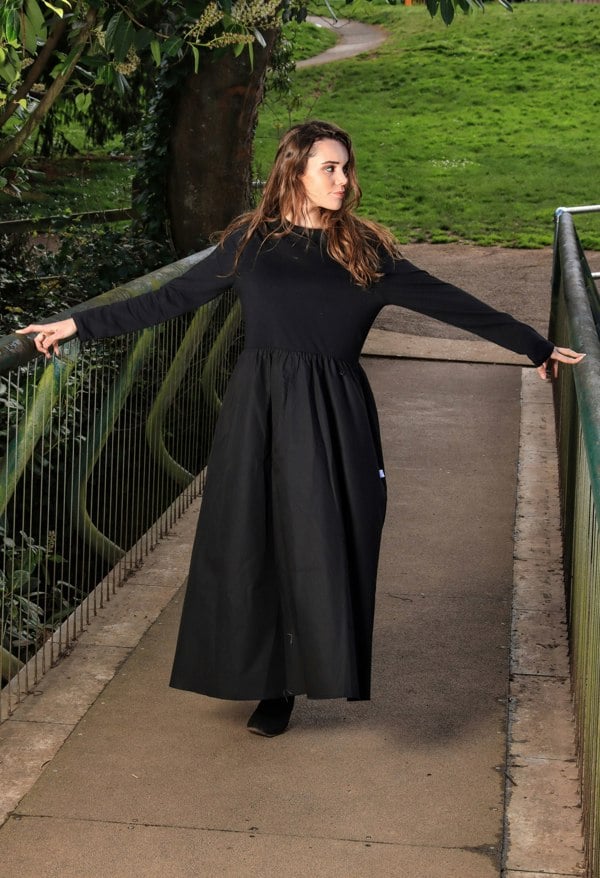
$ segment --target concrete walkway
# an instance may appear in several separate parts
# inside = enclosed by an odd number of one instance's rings
[[[371,357],[365,363],[381,412],[390,500],[381,557],[374,659],[374,691],[372,703],[299,701],[288,733],[271,741],[248,734],[244,725],[253,705],[216,701],[167,688],[195,514],[190,512],[81,639],[75,650],[44,678],[35,692],[1,728],[4,809],[12,812],[0,832],[1,863],[13,865],[21,878],[43,875],[82,878],[229,876],[339,878],[498,878],[503,844],[515,497],[519,436],[521,369],[508,366],[481,366]],[[550,845],[561,846],[561,874],[576,875],[577,839],[563,840],[560,825]],[[521,844],[515,876],[536,878],[541,853]],[[28,768],[39,777],[26,795],[15,784]],[[531,825],[526,811],[520,822],[529,841]]]
[[[386,40],[386,32],[379,27],[352,20],[340,19],[334,22],[329,18],[313,16],[309,16],[308,20],[315,25],[327,28],[335,33],[338,39],[336,44],[323,52],[310,58],[297,62],[296,67],[300,68],[317,66],[341,60],[374,50]]]

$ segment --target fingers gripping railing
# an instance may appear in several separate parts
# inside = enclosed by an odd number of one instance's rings
[[[12,336],[0,340],[0,431],[5,439],[6,454],[0,461],[0,550],[3,562],[0,574],[0,664],[4,689],[0,698],[0,721],[34,682],[70,645],[98,607],[103,605],[199,492],[221,397],[241,343],[240,311],[231,293],[189,315],[140,333],[85,345],[83,351],[76,340],[66,345],[48,364],[33,351],[31,342]],[[203,252],[101,296],[75,310],[147,292],[182,273],[211,251]]]
[[[586,357],[575,369],[563,369],[555,385],[565,580],[568,602],[572,681],[576,712],[588,875],[600,876],[600,338],[600,300],[576,232],[570,211],[562,210],[558,213],[554,259],[553,296],[550,334],[556,343],[586,352]]]

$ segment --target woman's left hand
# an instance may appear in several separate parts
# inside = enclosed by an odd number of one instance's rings
[[[580,362],[586,355],[585,353],[580,353],[567,348],[559,347],[555,347],[549,358],[544,363],[537,367],[537,372],[541,379],[545,380],[548,378],[557,378],[558,374],[558,362],[570,365],[574,365]]]

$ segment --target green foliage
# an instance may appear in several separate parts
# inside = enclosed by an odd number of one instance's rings
[[[47,632],[51,632],[74,608],[77,597],[77,591],[74,586],[55,577],[64,559],[53,552],[53,548],[39,545],[23,531],[19,534],[19,542],[6,535],[4,528],[0,525],[0,617],[2,624],[0,634],[0,644],[19,660],[26,660],[32,652],[43,644]]]
[[[588,79],[600,46],[600,6],[556,3],[518,3],[510,15],[497,5],[487,5],[485,13],[457,17],[450,29],[439,19],[432,21],[424,7],[357,1],[351,7],[337,2],[336,12],[385,27],[391,38],[374,54],[295,73],[293,87],[302,97],[301,106],[290,113],[285,101],[273,97],[262,110],[255,143],[258,167],[269,168],[280,134],[292,123],[311,117],[331,119],[351,131],[357,148],[364,214],[389,226],[402,241],[469,242],[522,247],[550,246],[553,239],[553,211],[561,204],[584,204],[594,200],[593,181],[600,176],[600,158],[591,119],[598,102]],[[600,249],[598,219],[580,217],[577,224],[587,248]]]
[[[147,96],[152,87],[146,69],[140,68],[132,75],[129,88],[122,96],[106,85],[98,85],[92,90],[75,93],[74,100],[64,100],[54,104],[39,126],[31,144],[31,150],[34,155],[48,158],[88,153],[99,147],[111,148],[118,141],[121,149],[131,153],[136,151],[140,142],[139,127],[148,102]]]
[[[0,105],[11,98],[31,63],[38,55],[59,19],[68,11],[69,26],[52,57],[52,76],[68,70],[82,22],[90,11],[94,14],[96,23],[72,79],[73,99],[98,84],[110,85],[122,97],[130,87],[130,78],[141,63],[152,63],[158,68],[164,58],[180,61],[187,55],[196,60],[200,50],[215,49],[231,46],[251,46],[254,41],[265,43],[261,29],[280,26],[283,14],[296,15],[299,4],[291,0],[281,3],[276,0],[216,0],[191,2],[140,0],[124,5],[112,1],[90,3],[59,0],[54,5],[41,0],[6,0],[0,10],[0,77],[5,83],[5,93],[0,92]],[[27,99],[20,108],[23,115],[29,111]],[[45,83],[42,79],[38,92],[43,93]]]
[[[124,5],[117,0],[56,0],[55,4],[40,0],[6,0],[0,11],[0,163],[4,163],[21,149],[27,139],[51,109],[70,118],[89,113],[93,102],[91,94],[98,87],[113,90],[120,99],[134,105],[129,120],[131,128],[143,109],[144,89],[139,89],[139,77],[146,83],[165,64],[183,64],[197,71],[201,52],[231,50],[237,55],[246,48],[252,59],[254,42],[266,46],[263,30],[280,27],[284,16],[299,16],[302,4],[299,0],[207,0],[138,0]],[[54,120],[50,119],[42,136],[43,145],[52,144],[51,128]]]
[[[168,230],[168,216],[166,198],[166,173],[168,158],[169,135],[173,122],[178,87],[190,72],[186,65],[170,65],[163,63],[155,84],[154,92],[140,128],[141,142],[136,164],[136,174],[133,185],[132,203],[138,217],[136,224],[151,240],[164,241]]]
[[[19,159],[13,157],[0,171],[0,192],[2,191],[14,198],[22,199],[23,194],[32,190],[34,180],[42,175],[32,167],[25,167]]]
[[[7,334],[16,328],[38,319],[43,315],[61,311],[172,261],[173,256],[168,248],[129,231],[120,231],[109,227],[91,230],[74,226],[61,233],[59,250],[50,253],[43,247],[30,248],[26,236],[0,237],[0,334]]]

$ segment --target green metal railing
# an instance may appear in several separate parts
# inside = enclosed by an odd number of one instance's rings
[[[588,876],[600,876],[600,505],[600,298],[576,232],[571,213],[600,210],[600,206],[581,209],[559,209],[556,214],[556,231],[550,336],[558,344],[586,352],[586,358],[575,369],[562,369],[555,387],[565,577],[569,620],[572,679],[576,716]]]
[[[31,341],[14,335],[0,339],[0,432],[4,438],[0,470],[0,634],[0,664],[3,687],[0,697],[0,722],[37,680],[70,646],[98,608],[104,604],[202,490],[204,470],[224,389],[241,345],[241,311],[231,292],[189,314],[155,328],[81,346],[76,339],[61,347],[61,355],[48,361],[38,355]],[[59,316],[147,292],[179,275],[209,254],[208,250],[121,286]]]

